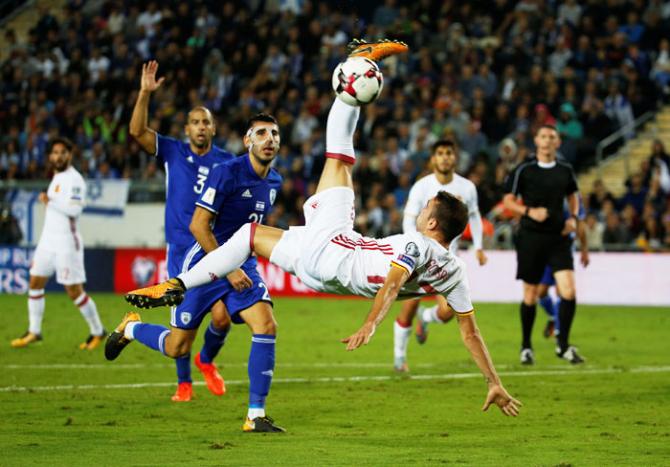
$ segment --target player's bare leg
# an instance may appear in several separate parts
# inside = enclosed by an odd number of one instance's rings
[[[12,348],[22,348],[42,340],[42,333],[41,329],[45,306],[44,289],[48,281],[49,277],[31,275],[29,280],[28,303],[29,326],[28,330],[22,336],[11,341]]]
[[[534,355],[532,350],[531,337],[533,327],[536,315],[536,307],[538,296],[538,284],[530,284],[523,281],[523,301],[521,307],[522,341],[520,357],[521,364],[530,365],[534,364]]]
[[[416,299],[403,301],[401,310],[394,323],[394,370],[398,372],[406,372],[410,370],[407,363],[407,349],[411,334],[412,322],[417,312],[419,305],[419,299]]]
[[[265,301],[261,301],[240,312],[240,316],[252,331],[252,344],[248,361],[248,371],[250,387],[248,412],[241,430],[248,432],[285,432],[283,428],[275,425],[273,420],[265,414],[265,401],[270,389],[275,365],[275,345],[277,325],[272,312],[272,305]]]
[[[92,298],[86,294],[82,284],[76,284],[72,285],[65,285],[64,288],[67,294],[75,306],[79,309],[82,316],[89,326],[89,335],[84,342],[79,345],[79,350],[93,350],[99,346],[104,340],[106,336],[106,332],[101,322],[96,305]]]
[[[574,364],[584,363],[584,359],[577,353],[577,349],[569,343],[569,338],[572,324],[576,311],[576,293],[574,271],[570,270],[561,270],[554,272],[554,276],[558,293],[561,299],[559,307],[559,314],[560,332],[557,339],[558,345],[556,349],[556,353],[558,357],[569,361]]]

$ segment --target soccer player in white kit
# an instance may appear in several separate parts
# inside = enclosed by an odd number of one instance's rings
[[[253,253],[265,257],[284,270],[297,276],[308,286],[316,290],[330,293],[351,294],[374,298],[372,308],[364,324],[357,332],[342,340],[348,350],[353,350],[369,342],[379,324],[397,298],[439,294],[445,295],[457,315],[463,341],[485,378],[489,388],[483,410],[496,403],[505,415],[516,416],[521,404],[510,396],[501,384],[475,321],[463,262],[448,250],[450,240],[461,234],[467,224],[466,206],[454,196],[442,191],[427,203],[416,218],[417,231],[379,239],[364,237],[353,230],[354,208],[354,194],[351,174],[355,159],[353,137],[360,109],[349,106],[336,98],[328,117],[326,143],[326,160],[316,193],[304,203],[305,225],[284,230],[257,224],[245,224],[223,245],[211,252],[189,271],[158,285],[129,292],[125,298],[135,306],[150,307],[178,303],[186,290],[218,279],[239,266]],[[375,56],[374,44],[365,44],[371,52],[368,58],[379,61],[381,53]],[[126,323],[125,319],[115,331],[124,332]]]
[[[83,241],[78,229],[78,219],[84,207],[86,191],[85,181],[79,172],[71,165],[73,143],[65,138],[55,138],[50,141],[48,149],[49,160],[54,169],[55,173],[46,193],[40,193],[39,200],[46,205],[46,213],[42,233],[34,254],[30,275],[28,298],[29,329],[24,335],[11,341],[11,347],[20,348],[42,340],[41,328],[45,305],[44,290],[49,278],[55,273],[57,282],[63,285],[66,292],[89,325],[89,337],[78,347],[83,350],[94,350],[104,339],[106,334],[97,311],[96,303],[84,291],[83,285],[86,281],[84,262]]]
[[[445,191],[457,197],[467,206],[469,222],[477,258],[480,265],[484,265],[487,260],[482,244],[483,227],[478,206],[478,199],[476,187],[471,181],[455,173],[458,161],[458,152],[455,142],[449,138],[433,143],[431,154],[433,173],[418,180],[411,188],[404,211],[403,228],[404,233],[417,231],[416,223],[417,217],[426,203],[441,191]],[[418,320],[415,331],[418,343],[423,344],[427,338],[427,327],[429,323],[445,323],[453,318],[454,313],[444,297],[437,295],[437,305],[427,308],[419,307],[420,299],[405,301],[394,323],[394,367],[396,371],[404,372],[408,371],[407,358],[407,348],[411,333],[411,326],[418,309]],[[453,255],[457,255],[458,247],[458,237],[451,242],[449,249]]]

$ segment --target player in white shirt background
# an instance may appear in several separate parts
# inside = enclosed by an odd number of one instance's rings
[[[431,161],[433,173],[416,181],[410,191],[404,211],[403,228],[404,233],[415,232],[417,228],[417,217],[427,202],[441,191],[445,191],[457,197],[467,206],[469,223],[477,259],[480,265],[484,265],[487,261],[482,242],[483,229],[478,204],[478,198],[475,184],[455,172],[458,162],[458,151],[455,141],[445,138],[434,143],[431,152]],[[408,371],[407,358],[407,349],[411,334],[412,321],[418,313],[418,319],[415,331],[418,343],[423,344],[427,338],[427,327],[429,323],[445,323],[453,318],[454,313],[444,297],[436,295],[437,304],[429,308],[419,307],[420,299],[409,300],[403,303],[402,309],[394,323],[394,367],[396,371],[404,372]],[[459,236],[450,243],[449,249],[453,255],[457,256]]]
[[[40,193],[39,200],[47,206],[44,224],[40,239],[34,253],[30,274],[28,301],[29,328],[25,335],[11,341],[11,347],[20,348],[42,340],[42,322],[45,308],[44,289],[50,277],[55,273],[57,283],[63,285],[66,292],[89,325],[89,337],[78,347],[83,350],[94,350],[104,339],[106,334],[97,311],[96,303],[84,291],[83,285],[86,281],[84,262],[83,242],[78,227],[78,219],[85,205],[86,185],[80,173],[71,165],[73,145],[67,138],[53,138],[48,145],[49,161],[54,170],[54,175],[46,193]]]
[[[379,239],[364,237],[353,230],[354,208],[354,194],[351,174],[355,159],[353,137],[360,110],[336,99],[330,110],[326,133],[326,160],[316,193],[304,203],[306,225],[284,230],[257,224],[245,224],[223,245],[211,252],[189,271],[158,285],[129,292],[125,298],[135,306],[150,307],[178,303],[188,289],[217,280],[239,266],[253,253],[265,257],[284,270],[297,276],[310,287],[323,292],[361,295],[373,299],[372,308],[360,330],[342,340],[350,351],[368,343],[396,298],[441,294],[446,296],[457,315],[463,342],[485,377],[489,388],[483,409],[495,403],[506,415],[517,416],[520,404],[502,386],[475,321],[463,262],[449,251],[448,246],[451,240],[461,234],[467,224],[467,209],[457,198],[442,191],[425,205],[416,219],[417,231]],[[129,321],[125,319],[115,331],[123,334]],[[127,345],[133,335],[126,334],[127,341],[119,345]],[[373,54],[376,47],[366,44]]]

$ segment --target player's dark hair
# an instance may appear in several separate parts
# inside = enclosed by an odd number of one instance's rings
[[[263,122],[272,123],[278,125],[278,123],[275,117],[269,114],[265,113],[258,113],[250,118],[247,122],[247,129],[251,128],[256,122]]]
[[[457,152],[457,145],[455,141],[452,139],[447,138],[436,141],[432,146],[431,149],[431,155],[435,153],[439,147],[451,147],[454,152]]]
[[[553,125],[549,124],[542,124],[537,130],[535,134],[536,135],[543,129],[549,129],[554,131],[558,133],[558,132],[557,128]]]
[[[47,150],[47,154],[49,154],[53,151],[53,147],[57,144],[62,144],[66,148],[68,152],[72,152],[74,146],[72,142],[68,138],[58,136],[60,137],[55,137],[49,140]]]
[[[434,205],[433,216],[437,221],[440,230],[446,242],[450,242],[464,231],[468,222],[468,211],[466,205],[456,197],[444,191],[439,191],[436,197],[436,204]]]

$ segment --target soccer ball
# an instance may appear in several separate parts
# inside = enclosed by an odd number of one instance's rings
[[[371,103],[378,97],[382,90],[383,86],[383,76],[376,63],[369,59],[362,57],[351,57],[339,64],[335,69],[332,76],[332,86],[338,98],[347,104],[353,106],[359,106]]]

